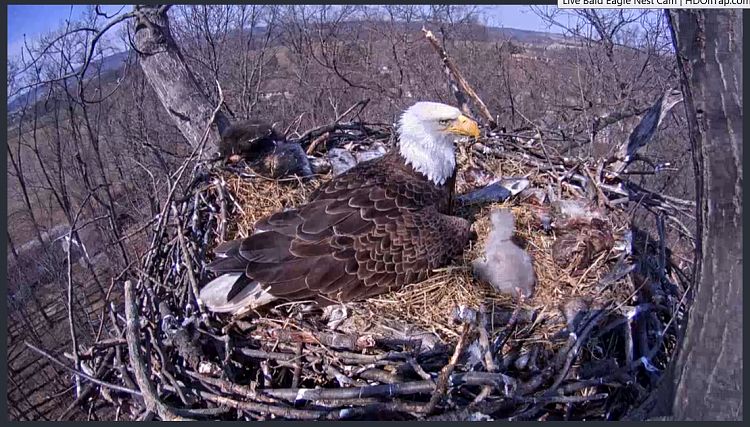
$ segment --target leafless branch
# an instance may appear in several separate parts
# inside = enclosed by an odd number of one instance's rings
[[[125,297],[126,331],[129,353],[129,358],[139,387],[148,409],[157,413],[164,420],[178,420],[179,418],[172,409],[162,402],[160,400],[154,386],[150,381],[146,366],[141,354],[140,323],[140,318],[138,314],[138,306],[132,282],[128,280],[124,286]]]
[[[423,27],[422,31],[429,42],[440,56],[446,69],[446,74],[455,78],[459,88],[465,93],[473,99],[479,108],[480,112],[487,121],[492,129],[497,126],[494,119],[484,103],[471,88],[463,77],[458,69],[434,36],[431,31]],[[466,105],[458,91],[454,91],[463,110],[468,113]]]
[[[73,368],[69,367],[50,354],[27,342],[23,343],[30,349],[41,355],[62,368],[74,374],[103,387],[139,396],[142,394],[138,391],[134,390],[108,383],[97,379]]]

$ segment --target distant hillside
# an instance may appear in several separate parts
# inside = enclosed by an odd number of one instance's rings
[[[565,38],[558,34],[509,28],[487,27],[477,25],[468,32],[469,38],[487,42],[509,40],[519,44],[530,45],[535,47],[542,48],[552,44],[564,42]],[[103,81],[105,85],[116,81],[122,74],[121,72],[128,59],[130,52],[124,51],[105,57],[98,61],[94,61],[87,72],[87,79],[93,78],[96,69],[101,66]],[[41,85],[26,91],[8,101],[8,126],[11,127],[18,117],[17,113],[23,106],[42,101],[47,95],[51,85]],[[338,23],[338,25],[346,27],[348,25],[359,28],[366,26],[384,25],[377,21],[364,22],[360,21]],[[419,22],[405,24],[409,31],[420,32],[423,24]],[[76,90],[75,83],[75,76],[68,79],[71,90]],[[252,33],[261,34],[265,32],[265,27],[256,27]]]
[[[539,45],[542,47],[554,43],[559,43],[565,41],[565,37],[559,34],[510,28],[501,28],[491,27],[487,29],[498,38],[507,39],[521,43]]]
[[[129,56],[129,51],[124,51],[107,56],[97,61],[93,61],[86,73],[86,78],[91,80],[96,74],[96,70],[101,68],[101,73],[116,80],[124,66]],[[9,118],[14,117],[16,112],[21,109],[24,105],[29,105],[42,100],[46,97],[51,85],[50,83],[44,85],[40,85],[21,93],[10,100],[7,105]],[[66,80],[71,89],[75,89],[76,79],[74,75]],[[76,72],[80,71],[79,67]],[[35,94],[37,99],[34,99]],[[105,78],[105,81],[109,79]]]

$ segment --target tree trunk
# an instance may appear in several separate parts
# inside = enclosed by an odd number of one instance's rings
[[[166,12],[169,6],[136,5],[133,10],[136,17],[135,32],[136,46],[140,63],[146,77],[156,92],[160,100],[188,142],[195,148],[200,144],[216,106],[211,105],[207,96],[200,88],[194,76],[186,65],[184,58],[169,29],[169,22]],[[305,177],[312,175],[307,156],[299,144],[294,143],[280,145],[278,149],[266,157],[273,165],[280,159],[283,165],[277,178],[296,174]],[[220,137],[230,125],[230,119],[220,109],[215,118],[219,133],[210,131],[208,143],[204,151],[204,156],[211,156],[217,152]]]
[[[180,50],[172,37],[165,6],[157,5],[136,5],[133,10],[136,15],[135,38],[139,61],[145,75],[157,94],[162,104],[173,119],[177,127],[194,148],[200,144],[214,109],[205,93],[199,86],[194,76],[187,66]],[[204,153],[207,157],[217,152],[219,136],[229,124],[229,118],[220,110],[215,117],[219,133],[211,130]]]
[[[687,115],[696,179],[697,224],[696,259],[691,303],[686,320],[683,339],[673,362],[659,390],[637,411],[649,418],[668,415],[677,420],[742,420],[742,414],[742,177],[742,118],[742,10],[684,9],[668,9],[668,16],[678,57],[678,62]]]

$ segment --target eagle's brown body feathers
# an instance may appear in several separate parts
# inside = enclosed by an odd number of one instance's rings
[[[219,142],[219,152],[222,157],[228,158],[234,155],[239,155],[250,161],[256,160],[274,149],[278,142],[284,141],[284,137],[275,130],[272,125],[260,120],[248,120],[233,125],[226,129]]]
[[[236,284],[228,300],[250,282],[258,282],[261,288],[275,297],[288,300],[315,299],[319,301],[346,302],[374,296],[426,278],[430,270],[444,266],[461,253],[469,238],[470,226],[468,221],[450,215],[453,198],[454,177],[442,185],[437,185],[407,164],[397,151],[392,151],[382,157],[363,163],[323,185],[311,195],[307,204],[298,209],[275,213],[258,221],[255,228],[260,232],[247,238],[224,243],[216,249],[217,259],[208,268],[217,273],[245,273],[245,277]]]

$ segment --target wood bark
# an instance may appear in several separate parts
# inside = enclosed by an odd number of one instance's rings
[[[696,179],[697,213],[696,259],[692,298],[680,346],[660,389],[630,418],[668,416],[677,420],[742,420],[742,235],[742,36],[742,10],[693,9],[689,10],[671,9],[667,13],[678,57],[678,63],[687,116]]]
[[[216,105],[212,105],[208,97],[200,87],[185,61],[182,53],[171,34],[167,12],[168,7],[157,5],[136,5],[133,12],[136,16],[135,31],[135,42],[141,67],[146,77],[156,92],[160,100],[180,131],[194,149],[200,144]],[[216,117],[217,131],[211,131],[204,155],[211,156],[216,152],[221,133],[231,124],[226,114],[219,110]]]

